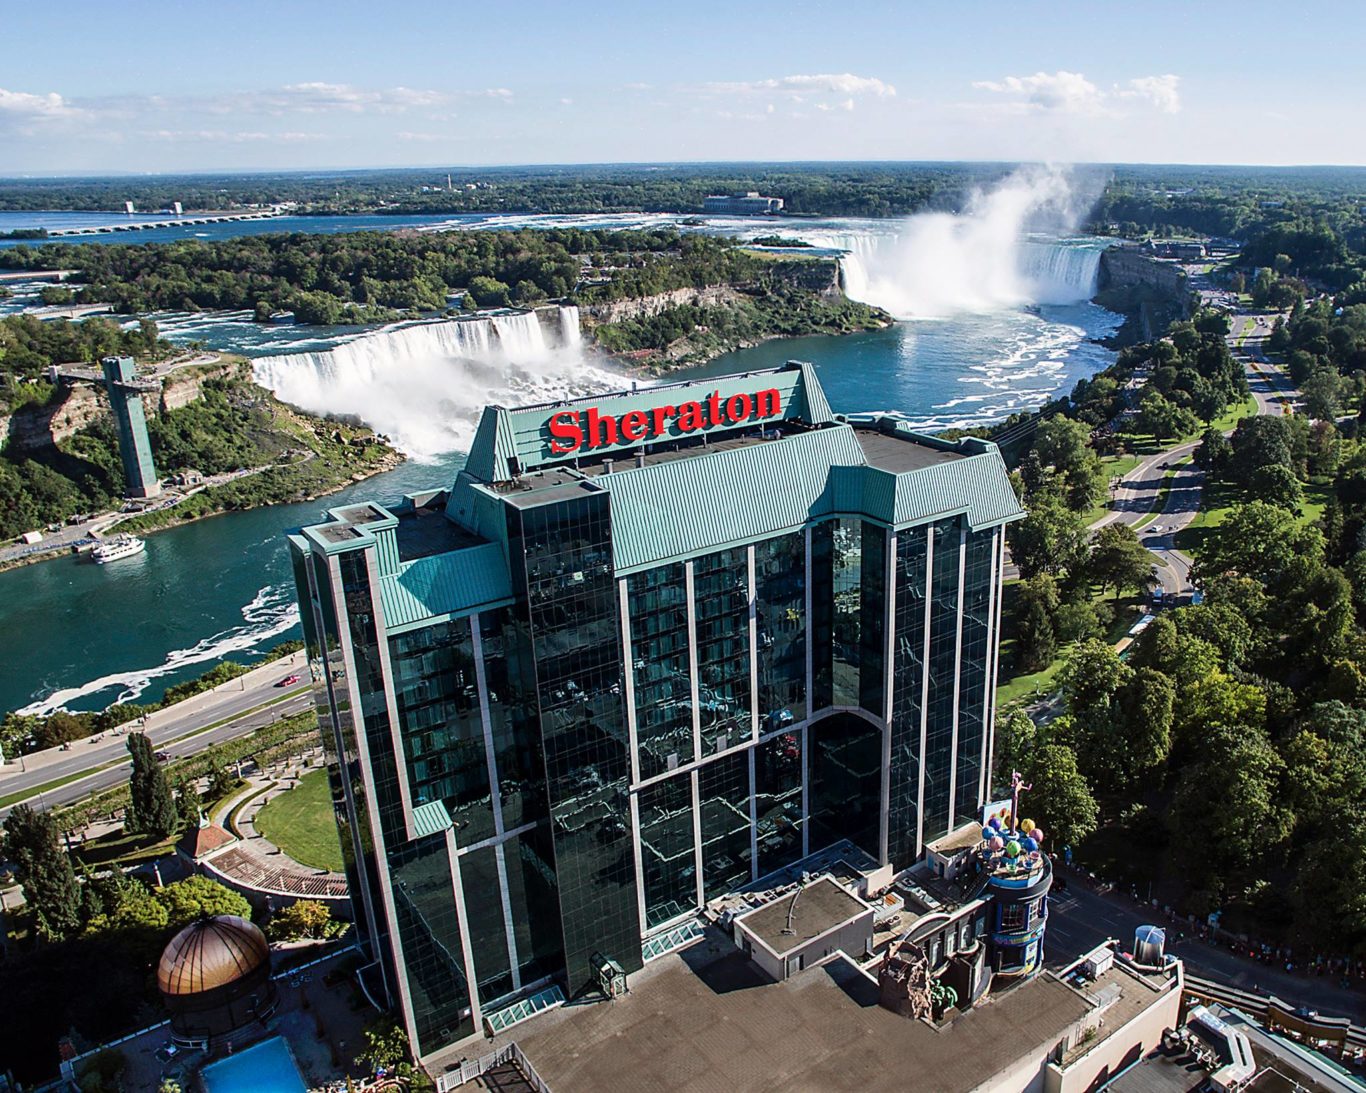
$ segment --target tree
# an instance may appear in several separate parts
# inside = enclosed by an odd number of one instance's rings
[[[1248,485],[1250,492],[1257,499],[1287,509],[1295,510],[1303,498],[1303,491],[1299,480],[1287,465],[1281,464],[1269,464],[1257,469],[1252,475]]]
[[[1054,628],[1057,638],[1062,642],[1073,643],[1101,637],[1102,623],[1097,613],[1096,606],[1089,602],[1071,602],[1060,605],[1054,616]]]
[[[1070,651],[1057,678],[1067,699],[1069,711],[1077,722],[1109,719],[1113,698],[1131,671],[1120,659],[1112,647],[1103,641],[1093,639],[1079,644]]]
[[[409,1082],[412,1089],[419,1088],[418,1082],[426,1082],[425,1073],[412,1064],[408,1038],[404,1029],[392,1018],[385,1016],[364,1030],[366,1046],[356,1058],[356,1065],[373,1073],[383,1070]],[[431,1088],[424,1084],[421,1088]]]
[[[1056,582],[1045,573],[1022,581],[1018,587],[1015,607],[1016,619],[1015,633],[1017,658],[1020,667],[1026,671],[1038,671],[1051,664],[1056,652],[1056,642],[1052,617],[1058,606],[1059,599]]]
[[[1221,432],[1212,428],[1205,431],[1200,444],[1193,454],[1193,462],[1213,478],[1222,480],[1228,476],[1232,459],[1232,445],[1229,439]]]
[[[1279,464],[1289,468],[1298,475],[1303,443],[1290,419],[1282,416],[1257,415],[1241,419],[1231,438],[1232,454],[1230,468],[1233,479],[1247,488],[1258,469],[1269,464]]]
[[[467,287],[468,294],[480,308],[506,307],[511,305],[510,289],[507,284],[492,277],[482,275],[471,278]]]
[[[1152,434],[1159,444],[1169,438],[1177,438],[1195,431],[1199,422],[1191,411],[1169,400],[1156,390],[1151,389],[1142,398],[1134,424],[1140,432]]]
[[[1246,725],[1215,725],[1207,727],[1203,760],[1184,769],[1167,816],[1178,861],[1187,870],[1189,883],[1209,900],[1217,902],[1232,883],[1283,837],[1276,794],[1284,764],[1263,731]]]
[[[13,808],[5,822],[3,848],[5,857],[13,863],[28,905],[33,908],[39,934],[48,939],[63,939],[73,934],[80,928],[81,889],[69,858],[59,844],[57,825],[49,813],[36,811],[26,804],[19,804]]]
[[[330,909],[320,901],[310,900],[298,900],[274,914],[269,925],[270,936],[277,940],[296,940],[306,938],[324,938],[332,921]]]
[[[169,926],[177,929],[202,917],[221,915],[233,915],[250,919],[252,908],[245,898],[222,885],[203,876],[195,876],[166,886],[156,891],[155,897],[167,909]]]
[[[89,918],[84,932],[91,937],[118,935],[125,947],[149,949],[162,937],[170,921],[166,907],[145,883],[114,871],[99,884],[103,910]]]
[[[1314,371],[1301,385],[1305,409],[1311,418],[1318,421],[1333,421],[1340,415],[1342,382],[1339,375],[1334,371],[1325,368]]]
[[[1125,587],[1145,588],[1152,580],[1153,556],[1144,548],[1132,528],[1126,524],[1112,523],[1100,529],[1095,538],[1087,565],[1087,575],[1103,588],[1113,586],[1117,600]]]
[[[165,770],[157,761],[150,741],[144,733],[130,733],[127,740],[127,748],[132,758],[132,771],[130,777],[130,803],[125,826],[130,832],[155,835],[164,839],[178,830],[178,816],[175,802]]]
[[[1224,522],[1209,533],[1202,548],[1198,569],[1201,579],[1218,574],[1235,574],[1252,578],[1264,585],[1278,580],[1297,559],[1321,560],[1323,555],[1323,536],[1317,529],[1299,526],[1293,514],[1285,509],[1259,500],[1236,506]]]
[[[1171,735],[1174,717],[1175,688],[1167,675],[1150,668],[1136,669],[1118,692],[1118,722],[1124,728],[1115,753],[1120,769],[1119,784],[1131,786],[1166,763],[1171,747]]]
[[[1023,770],[1036,744],[1038,737],[1037,727],[1025,710],[1018,706],[1012,706],[999,717],[996,725],[994,751],[995,781],[1003,785],[1008,783],[1012,771]]]
[[[1358,811],[1348,811],[1334,829],[1321,836],[1305,849],[1294,887],[1297,917],[1319,944],[1332,951],[1359,952],[1366,939],[1366,856],[1344,852],[1344,848],[1362,845],[1355,840],[1366,837],[1366,825]]]
[[[1027,796],[1027,808],[1046,831],[1054,846],[1077,845],[1097,827],[1098,808],[1087,781],[1078,770],[1075,757],[1070,749],[1058,744],[1046,744],[1034,750],[1022,774],[1032,787]]]
[[[1045,572],[1057,576],[1067,571],[1085,557],[1086,530],[1082,514],[1072,508],[1056,493],[1049,491],[1036,494],[1030,498],[1026,518],[1006,526],[1012,561],[1025,579]]]
[[[1075,509],[1087,510],[1105,493],[1105,476],[1098,456],[1089,444],[1090,430],[1083,422],[1057,415],[1041,423],[1038,428],[1033,449],[1043,465],[1054,467],[1064,478],[1069,506]]]
[[[182,777],[176,783],[175,797],[178,825],[181,831],[188,830],[198,825],[200,818],[201,799],[196,789],[186,778]]]

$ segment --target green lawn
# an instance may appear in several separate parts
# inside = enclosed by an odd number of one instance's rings
[[[1223,523],[1234,506],[1247,500],[1239,489],[1227,483],[1206,483],[1202,493],[1200,510],[1190,524],[1175,536],[1176,547],[1189,554],[1198,554],[1209,532]],[[1297,523],[1304,527],[1321,518],[1329,497],[1328,489],[1323,484],[1312,481],[1304,485],[1304,498],[1299,507]]]
[[[123,867],[129,867],[151,862],[171,854],[174,846],[174,838],[160,839],[153,835],[128,835],[119,829],[98,838],[90,840],[75,847],[73,853],[78,861],[95,868],[101,868],[116,864]]]
[[[1239,421],[1246,417],[1255,415],[1257,411],[1257,404],[1255,398],[1250,395],[1243,402],[1231,408],[1213,422],[1210,426],[1221,432],[1226,432],[1234,429]],[[1202,435],[1204,430],[1202,429],[1198,435]]]
[[[344,868],[328,779],[325,769],[318,769],[304,776],[293,790],[276,796],[261,809],[255,820],[256,829],[289,856],[306,866],[340,872]]]
[[[1054,678],[1062,665],[1071,644],[1061,644],[1052,663],[1040,671],[1026,674],[1014,674],[1014,635],[1003,631],[1000,653],[1001,668],[997,691],[997,708],[1003,708],[1015,702],[1032,700],[1036,695],[1048,695],[1054,688]],[[1115,606],[1115,615],[1104,637],[1112,646],[1121,640],[1140,615],[1141,601],[1137,596],[1124,596],[1116,603],[1112,593],[1102,592],[1093,587],[1091,591],[1092,602],[1103,600]],[[1006,581],[1003,591],[1003,620],[1013,619],[1013,602],[1019,580]]]
[[[1101,460],[1101,465],[1106,477],[1107,489],[1109,481],[1117,477],[1121,478],[1132,470],[1142,461],[1142,456],[1135,454],[1105,456]],[[1109,497],[1083,514],[1083,520],[1088,526],[1100,519],[1109,511]]]

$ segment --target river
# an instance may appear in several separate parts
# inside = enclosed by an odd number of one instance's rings
[[[391,499],[413,490],[450,484],[480,406],[610,389],[630,382],[565,334],[538,347],[505,335],[494,343],[517,347],[515,353],[491,351],[482,359],[451,357],[449,324],[393,328],[359,338],[351,331],[255,326],[240,316],[160,316],[164,331],[176,341],[196,339],[258,357],[258,376],[306,408],[352,411],[383,428],[414,457],[400,468],[318,501],[229,514],[148,536],[145,554],[101,568],[66,557],[0,574],[0,709],[99,709],[115,701],[147,701],[225,658],[248,663],[298,630],[282,533],[317,517],[323,508],[365,497]],[[814,243],[846,252],[845,278],[869,299],[903,315],[887,330],[843,336],[787,339],[727,354],[704,367],[671,374],[671,379],[770,367],[792,357],[814,361],[835,411],[899,409],[930,430],[992,421],[1050,398],[1114,359],[1093,340],[1115,331],[1120,318],[1090,303],[1099,245],[1086,239],[1026,239],[1012,226],[1012,278],[988,284],[968,276],[957,291],[973,298],[952,300],[950,287],[901,299],[896,288],[925,278],[901,243],[916,230],[897,232],[882,222],[829,221],[799,225]],[[538,222],[631,225],[660,218],[535,218]],[[973,257],[944,253],[938,262],[971,262]],[[915,304],[929,294],[934,297],[919,315]]]

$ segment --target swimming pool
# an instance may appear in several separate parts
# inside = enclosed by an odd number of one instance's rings
[[[280,1037],[275,1037],[206,1067],[200,1072],[207,1093],[307,1093],[307,1087],[300,1075],[286,1041]]]

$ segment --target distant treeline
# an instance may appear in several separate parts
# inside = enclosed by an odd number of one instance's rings
[[[118,211],[127,199],[146,209],[164,208],[178,200],[188,209],[224,209],[292,201],[304,212],[462,213],[467,212],[585,213],[614,211],[699,212],[706,195],[757,190],[783,197],[790,213],[818,215],[887,216],[908,214],[933,203],[951,206],[973,185],[987,184],[1009,172],[1011,165],[921,163],[917,164],[830,164],[630,165],[453,169],[447,190],[447,171],[436,169],[295,174],[166,176],[155,178],[0,180],[0,210]]]
[[[191,240],[159,244],[17,246],[0,254],[0,263],[18,269],[73,269],[80,302],[110,302],[119,312],[132,314],[150,310],[253,309],[262,320],[278,309],[292,310],[299,322],[328,324],[385,321],[407,312],[443,311],[454,295],[467,293],[475,307],[526,305],[577,294],[588,301],[632,298],[678,288],[753,282],[774,264],[732,241],[669,230],[616,232],[555,229],[450,233],[361,232],[332,235],[267,234],[210,242]]]

